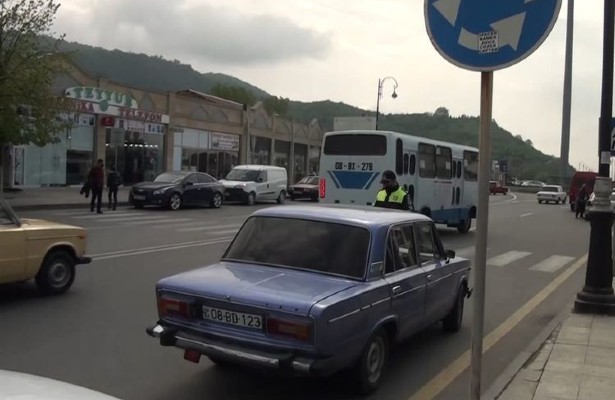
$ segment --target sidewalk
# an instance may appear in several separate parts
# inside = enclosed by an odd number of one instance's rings
[[[615,399],[615,317],[580,314],[569,315],[537,352],[533,355],[517,373],[504,390],[496,399],[501,400],[608,400]]]
[[[4,199],[17,211],[33,210],[54,209],[88,208],[90,203],[91,197],[87,198],[79,194],[80,187],[45,187],[41,188],[25,188],[19,191],[4,192]],[[120,187],[118,193],[118,206],[124,206],[128,205],[128,198],[130,187]],[[107,205],[107,190],[103,191],[103,205]]]

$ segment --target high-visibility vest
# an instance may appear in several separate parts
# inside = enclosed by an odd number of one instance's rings
[[[402,204],[405,197],[407,193],[403,188],[399,187],[396,191],[392,192],[387,199],[387,193],[385,189],[381,189],[377,194],[376,200],[377,202],[396,203]]]

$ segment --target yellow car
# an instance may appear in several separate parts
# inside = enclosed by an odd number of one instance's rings
[[[34,279],[40,290],[46,294],[58,294],[63,293],[71,287],[75,278],[75,266],[79,264],[86,264],[91,262],[91,258],[85,256],[87,241],[87,232],[84,228],[42,220],[30,219],[19,219],[11,207],[4,201],[0,199],[0,284],[22,282]]]

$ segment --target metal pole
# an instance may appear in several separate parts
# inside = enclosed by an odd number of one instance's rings
[[[590,313],[615,315],[615,296],[612,283],[613,277],[612,242],[611,233],[613,221],[613,211],[610,206],[610,197],[612,190],[612,184],[609,176],[610,158],[610,149],[613,97],[613,80],[615,33],[615,0],[604,0],[604,25],[601,109],[599,132],[599,175],[595,181],[594,187],[595,199],[589,211],[589,216],[591,227],[587,265],[584,288],[577,295],[575,302],[575,311],[582,313]]]
[[[470,400],[480,400],[483,344],[485,291],[486,277],[486,261],[489,201],[489,176],[491,164],[491,144],[490,131],[492,115],[493,71],[481,72],[480,126],[479,139],[478,201],[475,254],[474,261],[474,292],[471,347],[471,378],[469,396]]]
[[[382,83],[381,79],[379,79],[378,84],[377,101],[376,120],[376,130],[378,130],[379,120],[379,104],[381,95],[382,87]]]
[[[573,48],[574,9],[574,0],[568,0],[567,20],[565,60],[564,83],[563,101],[562,124],[561,144],[560,153],[560,178],[562,186],[567,184],[566,179],[569,173],[568,167],[569,163],[570,130],[571,110],[571,90],[572,70]]]

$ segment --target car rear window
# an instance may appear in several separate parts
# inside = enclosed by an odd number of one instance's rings
[[[348,225],[302,219],[270,217],[250,217],[241,229],[223,257],[223,260],[247,262],[276,266],[280,266],[357,278],[362,278],[366,268],[370,234],[367,229]]]
[[[541,189],[541,191],[546,192],[557,192],[559,191],[557,187],[549,186],[543,186]]]

